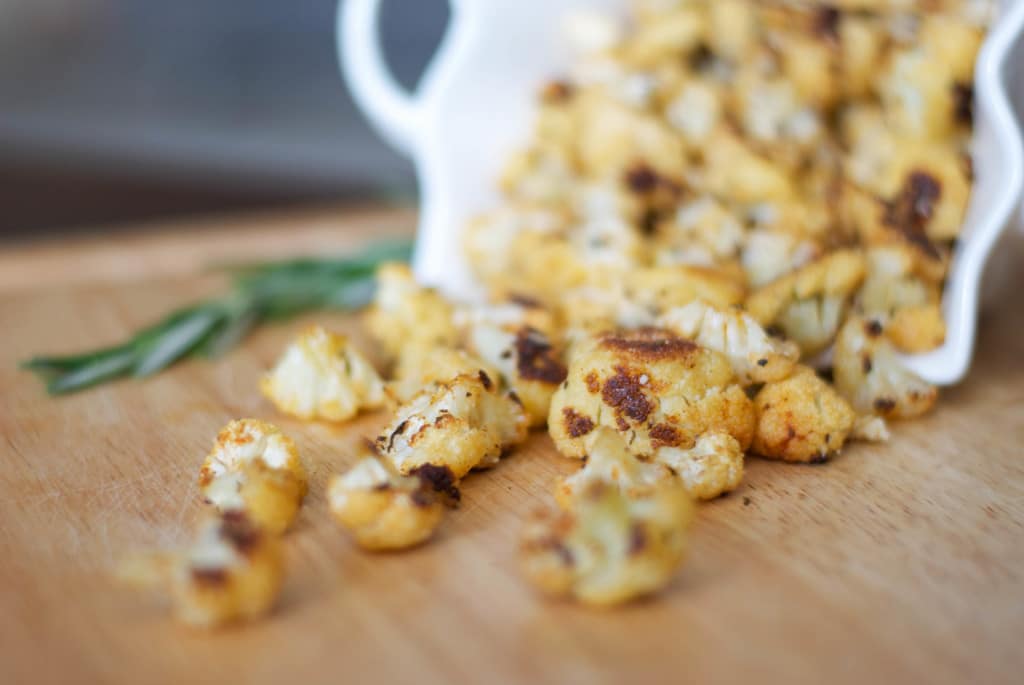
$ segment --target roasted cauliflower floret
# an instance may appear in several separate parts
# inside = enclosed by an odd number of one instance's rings
[[[837,250],[761,288],[747,298],[746,307],[750,315],[762,325],[775,325],[782,329],[786,336],[798,344],[805,355],[811,355],[824,349],[834,338],[849,299],[863,280],[865,272],[865,258],[858,250]]]
[[[630,498],[641,495],[663,480],[675,478],[673,472],[664,465],[656,462],[641,460],[630,452],[623,438],[618,432],[606,427],[598,427],[595,432],[584,465],[575,473],[563,479],[555,490],[555,499],[563,509],[571,509],[574,502],[595,483],[602,483],[617,488]]]
[[[931,409],[937,398],[937,389],[916,376],[904,367],[892,345],[886,337],[884,328],[879,322],[851,316],[843,326],[837,339],[834,356],[834,375],[836,388],[861,413],[872,413],[888,418],[901,419],[919,416]]]
[[[261,391],[281,411],[305,420],[347,421],[361,411],[381,407],[384,400],[384,384],[371,363],[361,355],[345,336],[332,333],[317,325],[308,329],[289,345],[275,366],[261,381]]]
[[[374,456],[366,456],[344,474],[332,478],[328,487],[328,501],[330,509],[337,523],[351,533],[361,547],[371,550],[396,550],[415,546],[430,538],[442,519],[445,507],[429,480],[416,476],[402,476],[386,461]]]
[[[821,255],[821,249],[815,242],[789,232],[770,229],[755,229],[749,233],[741,254],[741,264],[749,284],[753,288],[763,287],[780,277],[813,261]]]
[[[499,393],[496,381],[483,372],[474,375],[461,375],[425,390],[398,409],[392,422],[376,439],[377,450],[402,474],[410,474],[418,467],[428,464],[449,469],[455,479],[460,479],[474,468],[493,466],[505,450],[522,441],[526,436],[528,419],[516,396]]]
[[[499,369],[502,377],[520,399],[532,426],[543,426],[547,419],[552,395],[566,377],[567,369],[561,359],[561,353],[542,332],[528,326],[515,329],[482,323],[473,327],[469,335],[470,347],[474,352]]]
[[[155,588],[167,592],[172,599],[174,615],[181,621],[194,626],[210,628],[234,622],[253,620],[269,612],[279,596],[284,576],[284,561],[280,541],[263,531],[242,513],[230,512],[220,517],[210,518],[200,526],[195,541],[190,548],[178,552],[149,554],[128,560],[119,569],[119,575],[123,581],[140,588]]]
[[[848,437],[851,440],[855,440],[884,443],[889,441],[890,435],[886,422],[882,417],[875,415],[862,415],[857,417],[855,421]]]
[[[659,463],[671,469],[680,480],[689,494],[698,500],[708,500],[716,498],[737,488],[742,480],[744,469],[744,453],[738,441],[726,432],[711,431],[700,436],[691,448],[672,447],[659,450],[657,457]]]
[[[687,547],[688,530],[694,516],[693,501],[678,482],[668,479],[642,496],[628,497],[616,488],[600,483],[593,484],[574,499],[571,511],[541,511],[527,522],[520,548],[521,567],[528,580],[547,595],[572,598],[587,605],[611,606],[655,592],[667,585],[684,559]]]
[[[923,259],[911,248],[901,245],[872,247],[868,252],[868,275],[857,297],[857,308],[866,317],[883,323],[889,338],[901,350],[917,353],[933,349],[942,343],[945,336],[945,327],[940,308],[940,285],[930,281],[917,264]]]
[[[199,479],[200,488],[207,501],[222,512],[243,512],[258,525],[274,533],[280,533],[289,527],[296,515],[307,490],[307,475],[294,443],[274,425],[255,419],[234,420],[220,431],[212,449],[201,467]]]
[[[569,457],[581,458],[587,454],[592,431],[600,426],[612,427],[624,436],[631,452],[640,456],[655,458],[663,448],[692,447],[699,436],[709,431],[720,431],[733,436],[745,449],[752,437],[754,416],[750,401],[735,379],[731,366],[724,356],[663,329],[647,329],[593,335],[580,342],[570,356],[568,378],[553,397],[548,423],[550,433],[559,451]]]
[[[460,375],[477,375],[482,372],[492,379],[500,378],[498,369],[478,357],[463,350],[444,347],[411,347],[403,351],[395,368],[393,381],[387,384],[385,391],[392,403],[397,406],[408,402],[427,388],[452,379]]]
[[[753,400],[757,416],[757,427],[752,446],[752,452],[765,457],[794,462],[823,462],[841,449],[856,419],[856,414],[847,402],[828,384],[807,367],[801,367],[786,380],[766,384]]]
[[[393,357],[398,357],[405,348],[413,346],[433,347],[438,346],[454,346],[457,341],[457,332],[452,321],[453,309],[451,304],[435,291],[418,285],[409,267],[400,263],[390,263],[381,266],[377,272],[377,289],[372,306],[366,315],[366,323],[371,333],[383,346],[385,351]]]
[[[684,307],[671,310],[658,319],[657,325],[673,332],[681,337],[690,339],[705,347],[725,355],[729,360],[740,383],[745,385],[781,380],[791,373],[799,357],[799,350],[795,344],[769,336],[753,317],[736,308],[722,309],[713,307],[701,301],[695,301]]]

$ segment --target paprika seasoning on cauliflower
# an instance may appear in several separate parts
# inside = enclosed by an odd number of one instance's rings
[[[201,467],[199,481],[201,491],[208,502],[221,512],[243,512],[256,524],[276,534],[287,529],[296,516],[307,489],[307,475],[294,443],[274,425],[255,419],[234,420],[220,431],[212,449]]]
[[[742,449],[750,445],[754,428],[754,412],[750,401],[740,386],[726,357],[664,329],[642,328],[593,335],[577,344],[570,356],[568,377],[553,397],[548,421],[549,431],[557,449],[566,456],[580,458],[587,454],[593,431],[600,426],[612,428],[622,435],[633,454],[654,458],[665,448],[689,448],[696,444],[697,438],[708,431],[724,432],[734,437]]]
[[[253,620],[269,612],[279,596],[284,577],[284,560],[280,540],[268,534],[241,512],[229,512],[206,520],[199,527],[195,541],[188,549],[169,553],[154,553],[130,559],[119,567],[119,575],[122,581],[141,588],[158,588],[168,593],[172,601],[174,615],[182,622],[198,627],[211,628],[235,622]]]
[[[358,544],[367,550],[397,550],[412,547],[429,539],[442,519],[445,507],[428,478],[417,475],[403,476],[384,460],[374,455],[362,459],[345,474],[332,477],[328,489],[328,504],[337,523],[351,533]]]
[[[520,543],[520,564],[525,577],[543,593],[558,597],[568,597],[587,605],[610,606],[656,592],[668,584],[684,559],[687,549],[688,530],[695,514],[692,499],[677,481],[667,480],[633,496],[628,496],[615,487],[599,482],[593,483],[575,497],[569,511],[538,511],[527,523]]]
[[[500,392],[494,380],[483,371],[473,375],[461,375],[426,389],[398,409],[392,421],[376,439],[376,450],[402,474],[409,474],[417,468],[428,464],[448,469],[455,479],[460,479],[471,470],[495,465],[505,450],[526,439],[528,419],[515,395]]]
[[[347,421],[363,410],[380,408],[384,402],[384,385],[373,366],[355,348],[345,336],[332,333],[317,325],[308,329],[289,345],[275,366],[261,381],[261,391],[282,412],[306,420]]]
[[[757,425],[752,447],[752,452],[765,457],[794,462],[823,462],[841,449],[855,422],[856,414],[847,402],[828,384],[807,367],[800,367],[786,380],[765,384],[754,399],[754,405],[757,415]]]

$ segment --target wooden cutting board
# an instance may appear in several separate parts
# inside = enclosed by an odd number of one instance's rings
[[[896,426],[889,446],[853,445],[840,458],[821,466],[783,465],[750,458],[745,483],[735,494],[702,506],[689,561],[662,596],[613,611],[597,611],[539,599],[516,572],[515,545],[524,513],[547,502],[552,481],[575,465],[557,456],[545,434],[538,434],[495,469],[466,479],[463,505],[446,519],[437,541],[409,553],[372,555],[356,550],[327,517],[324,496],[326,478],[352,462],[356,441],[375,432],[387,417],[370,415],[342,428],[304,424],[278,415],[256,392],[257,378],[297,329],[315,318],[364,338],[354,317],[320,316],[263,330],[220,362],[190,361],[145,382],[126,381],[62,399],[47,398],[35,379],[15,364],[34,353],[57,353],[112,342],[171,308],[224,286],[201,270],[208,262],[344,249],[373,236],[409,230],[413,218],[405,212],[313,213],[158,229],[136,238],[8,249],[0,258],[0,682],[118,683],[485,682],[591,683],[649,681],[696,682],[1018,682],[1024,666],[1024,426],[1024,310],[1018,305],[984,323],[975,369],[966,383],[945,393],[937,411],[924,420]],[[234,417],[272,419],[294,438],[312,474],[311,492],[297,526],[287,537],[289,574],[279,610],[265,622],[212,634],[184,629],[168,620],[158,603],[115,587],[108,572],[119,556],[137,549],[183,543],[200,508],[195,482],[197,469],[219,427]]]

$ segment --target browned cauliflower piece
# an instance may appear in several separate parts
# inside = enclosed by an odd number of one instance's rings
[[[945,338],[945,327],[940,308],[941,287],[939,283],[932,282],[918,265],[922,260],[915,250],[905,245],[894,244],[874,247],[868,251],[868,273],[856,300],[857,310],[867,318],[881,322],[885,327],[889,338],[900,350],[916,353],[928,351],[940,345]]]
[[[747,385],[781,380],[791,373],[799,357],[799,349],[794,343],[769,336],[754,318],[737,308],[717,308],[699,300],[669,311],[658,318],[657,325],[672,331],[681,337],[690,339],[707,348],[725,355],[729,360],[740,383]]]
[[[890,435],[886,422],[882,417],[875,415],[860,415],[856,419],[848,437],[851,440],[855,440],[884,443],[889,441]]]
[[[453,307],[439,293],[417,284],[411,271],[407,265],[399,263],[389,263],[381,266],[377,272],[377,288],[373,303],[365,317],[366,323],[372,335],[380,342],[387,353],[396,358],[408,347],[416,346],[431,347],[456,345],[458,335],[453,322]]]
[[[370,550],[395,550],[408,548],[419,544],[430,538],[441,521],[445,507],[434,489],[435,483],[418,475],[406,476],[400,474],[386,461],[374,455],[362,459],[346,473],[332,478],[328,487],[328,501],[331,512],[339,525],[349,531],[360,546]]]
[[[900,146],[880,180],[881,196],[888,198],[885,217],[886,223],[917,242],[938,242],[950,240],[958,236],[962,227],[971,185],[967,163],[962,153],[952,145],[929,144]]]
[[[274,425],[255,419],[234,420],[219,432],[213,448],[201,467],[199,479],[200,488],[206,500],[221,512],[243,512],[258,525],[274,533],[279,533],[288,528],[296,516],[307,489],[307,475],[294,443]]]
[[[659,450],[657,456],[658,462],[670,468],[680,480],[689,494],[699,500],[710,500],[732,491],[738,487],[742,479],[744,471],[744,453],[738,441],[727,433],[713,430],[700,436],[691,448],[670,447]]]
[[[261,391],[281,411],[305,420],[321,419],[329,421],[346,421],[364,409],[377,409],[384,403],[384,385],[373,366],[345,336],[332,333],[319,326],[312,326],[289,345],[273,369],[261,379]]]
[[[408,402],[426,388],[432,387],[461,375],[477,375],[482,372],[492,379],[500,378],[498,369],[478,357],[463,350],[444,347],[410,347],[402,352],[393,373],[394,379],[386,385],[385,391],[389,400],[395,407]]]
[[[147,554],[127,560],[118,570],[121,580],[137,587],[161,589],[172,598],[174,615],[182,622],[198,627],[211,628],[234,622],[253,620],[269,612],[279,596],[284,576],[283,552],[279,539],[263,531],[242,513],[228,512],[221,516],[208,519],[200,526],[194,543],[188,549],[176,552]]]
[[[700,435],[710,431],[719,431],[734,436],[743,448],[749,446],[753,433],[754,415],[750,401],[735,379],[731,366],[724,356],[663,329],[646,328],[614,333],[597,334],[578,343],[571,354],[567,380],[553,396],[548,424],[550,433],[559,451],[567,456],[581,458],[587,454],[592,431],[601,425],[613,428],[624,436],[631,452],[644,457],[655,457],[663,448],[692,447]]]
[[[376,439],[377,450],[400,472],[407,475],[417,468],[428,464],[448,469],[455,479],[460,479],[473,469],[495,465],[504,451],[526,438],[528,419],[517,397],[499,392],[496,381],[483,372],[473,375],[461,375],[425,390],[398,409],[392,422]]]
[[[689,527],[694,516],[693,501],[677,481],[668,479],[641,496],[628,497],[616,488],[597,482],[575,497],[571,511],[546,511],[537,513],[527,522],[520,548],[521,567],[528,580],[545,594],[571,598],[587,605],[610,606],[656,592],[668,584],[685,557]]]
[[[812,355],[826,348],[834,338],[849,299],[863,280],[865,273],[865,257],[859,250],[844,249],[833,252],[759,289],[746,299],[747,312],[762,325],[780,327],[786,336],[798,344],[804,355]]]
[[[556,501],[564,509],[571,509],[574,502],[595,483],[603,483],[619,489],[628,497],[632,498],[642,494],[661,481],[674,478],[672,471],[664,465],[656,462],[641,460],[631,453],[622,436],[614,430],[600,426],[595,431],[584,465],[575,473],[561,480],[555,490]]]
[[[520,399],[529,418],[531,426],[543,426],[547,419],[552,395],[568,374],[560,350],[556,348],[544,333],[528,326],[515,329],[485,323],[474,326],[469,334],[470,348],[481,357],[498,368],[504,380]]]
[[[879,322],[851,316],[843,326],[837,339],[834,356],[834,375],[836,388],[861,413],[873,413],[887,418],[900,419],[918,417],[931,409],[937,398],[937,388],[926,383],[904,367],[892,345],[886,337],[884,328]]]
[[[753,401],[757,416],[757,427],[752,446],[753,452],[764,457],[794,462],[823,462],[841,449],[856,419],[856,414],[847,402],[828,384],[807,367],[800,367],[788,379],[764,385]]]

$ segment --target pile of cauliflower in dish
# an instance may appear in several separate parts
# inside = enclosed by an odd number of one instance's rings
[[[837,0],[832,4],[738,0],[637,0],[630,22],[594,13],[576,15],[566,26],[578,59],[572,71],[542,89],[534,137],[510,159],[500,181],[506,201],[466,227],[465,252],[489,295],[487,304],[459,304],[419,285],[405,265],[389,264],[378,271],[376,298],[364,321],[388,363],[384,377],[349,339],[317,327],[300,334],[262,381],[262,392],[280,411],[299,419],[338,422],[385,407],[392,419],[328,486],[327,503],[338,525],[366,550],[399,550],[424,543],[434,535],[470,473],[494,467],[534,430],[546,427],[556,449],[581,467],[553,487],[555,507],[530,517],[519,549],[523,572],[543,592],[595,605],[617,604],[664,588],[684,558],[696,504],[739,488],[747,455],[791,462],[824,463],[852,440],[888,441],[890,421],[918,417],[935,405],[937,390],[902,367],[899,354],[931,351],[945,338],[939,300],[971,187],[970,139],[973,65],[992,9],[984,2],[927,2]],[[270,424],[246,419],[227,426],[201,469],[200,488],[218,516],[205,524],[193,549],[146,564],[135,575],[164,580],[183,619],[209,625],[258,615],[270,607],[282,581],[277,537],[293,522],[306,490],[306,474],[292,442]]]

